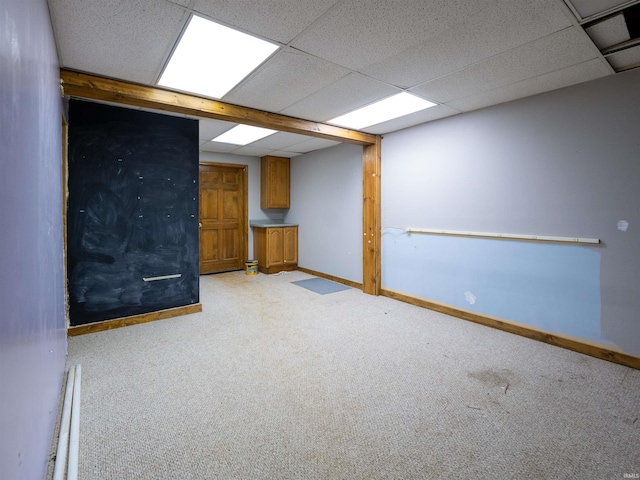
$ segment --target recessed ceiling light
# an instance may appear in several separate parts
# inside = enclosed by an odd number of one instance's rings
[[[197,16],[193,16],[173,53],[158,83],[159,85],[216,98],[221,98],[273,53],[279,46]]]
[[[246,145],[273,134],[278,131],[264,128],[246,125],[239,125],[214,138],[212,141],[224,143],[228,143],[238,145]]]
[[[381,123],[396,118],[400,117],[428,108],[435,106],[436,104],[406,92],[402,92],[351,112],[328,121],[330,123],[349,128],[358,129]]]

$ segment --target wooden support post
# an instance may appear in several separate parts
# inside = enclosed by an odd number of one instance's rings
[[[381,137],[377,136],[375,142],[363,147],[363,159],[362,163],[363,179],[363,292],[372,295],[379,295],[381,287],[381,206],[381,184],[380,180],[381,166]]]

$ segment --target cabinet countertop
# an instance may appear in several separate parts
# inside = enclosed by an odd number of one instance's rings
[[[269,220],[250,220],[250,227],[260,228],[283,227],[295,227],[299,226],[298,224],[279,221]]]

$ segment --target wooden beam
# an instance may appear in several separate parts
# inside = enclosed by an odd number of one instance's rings
[[[381,170],[381,140],[378,135],[375,143],[363,147],[362,169],[363,173],[363,292],[372,295],[379,295],[381,286],[381,204],[380,200],[381,192],[380,174]]]
[[[370,145],[376,142],[376,135],[361,132],[323,123],[310,121],[221,102],[193,95],[175,92],[155,87],[141,85],[73,71],[61,69],[61,78],[65,95],[81,98],[106,101],[219,120],[262,127],[336,141],[361,145]]]
[[[103,331],[118,328],[164,319],[200,312],[202,311],[202,303],[195,304],[167,309],[149,313],[137,315],[111,320],[70,327],[67,331],[68,336],[75,336]]]

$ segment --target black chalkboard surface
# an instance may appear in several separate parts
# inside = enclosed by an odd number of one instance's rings
[[[198,121],[83,101],[72,100],[69,107],[69,119],[68,277],[71,325],[78,325],[150,312],[199,302],[198,151]]]

